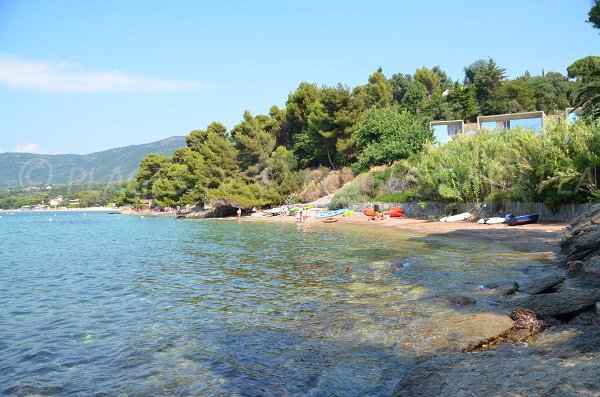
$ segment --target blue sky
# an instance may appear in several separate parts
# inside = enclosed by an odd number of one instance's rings
[[[388,78],[395,73],[413,73],[417,67],[439,65],[455,80],[463,80],[463,68],[478,59],[494,58],[511,78],[529,72],[556,71],[566,74],[566,67],[581,57],[600,54],[600,32],[586,22],[591,0],[529,0],[494,2],[475,0],[435,1],[237,1],[218,2],[194,1],[162,1],[0,0],[0,151],[24,151],[42,153],[88,153],[131,144],[146,143],[206,127],[211,121],[220,121],[230,129],[241,120],[244,109],[256,114],[267,113],[271,105],[283,107],[288,96],[303,80],[328,85],[342,83],[353,87],[364,82],[380,65]]]

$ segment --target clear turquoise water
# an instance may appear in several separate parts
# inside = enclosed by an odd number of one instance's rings
[[[364,396],[389,395],[400,377],[410,366],[418,347],[400,343],[425,320],[456,310],[436,300],[441,296],[475,289],[480,283],[514,279],[524,268],[541,265],[505,247],[448,237],[417,237],[388,230],[315,224],[308,228],[299,225],[207,220],[183,221],[160,217],[119,216],[100,213],[1,213],[0,224],[0,395],[85,396],[213,395],[268,396]],[[386,260],[404,264],[401,269]]]

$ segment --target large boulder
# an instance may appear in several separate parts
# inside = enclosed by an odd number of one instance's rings
[[[559,265],[566,267],[570,261],[584,260],[587,257],[596,253],[600,250],[600,205],[594,205],[592,208],[579,217],[574,220],[569,227],[570,230],[565,234],[561,242],[561,250],[558,259]]]
[[[427,321],[407,335],[401,342],[404,351],[415,349],[414,353],[418,356],[452,352],[458,352],[492,335],[497,335],[512,327],[514,322],[508,315],[491,312],[476,312],[467,314],[452,313],[440,318],[433,318]]]
[[[414,369],[401,380],[393,394],[398,397],[481,396],[597,396],[600,389],[600,353],[598,349],[600,342],[600,327],[588,327],[585,333],[572,326],[558,326],[543,333],[538,336],[534,347],[506,347],[484,352],[450,355],[429,358],[419,362]]]
[[[600,299],[600,289],[586,289],[584,290],[571,290],[545,294],[533,295],[528,297],[516,299],[509,302],[508,306],[512,308],[522,308],[529,309],[538,315],[545,316],[559,316],[566,315],[578,312],[594,306]]]
[[[531,280],[519,288],[519,291],[527,293],[532,295],[544,293],[549,292],[553,289],[559,284],[564,281],[565,277],[563,274],[556,274],[538,279]]]

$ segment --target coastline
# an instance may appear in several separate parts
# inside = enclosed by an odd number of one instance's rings
[[[81,208],[69,208],[47,209],[42,209],[22,210],[18,209],[14,210],[6,210],[0,209],[0,213],[27,213],[32,212],[36,213],[61,212],[103,212],[116,211],[119,209],[108,207],[85,207]]]
[[[565,231],[567,222],[537,223],[511,227],[504,224],[480,224],[468,221],[450,222],[429,221],[415,218],[392,218],[374,221],[362,214],[356,213],[348,217],[341,217],[338,222],[326,224],[313,217],[310,218],[309,225],[329,228],[333,230],[337,228],[342,228],[346,225],[359,225],[371,228],[383,228],[396,229],[417,234],[421,236],[443,235],[448,236],[458,236],[513,246],[519,249],[538,254],[547,260],[552,260],[558,252],[560,239]],[[297,223],[294,216],[268,216],[254,215],[252,216],[243,216],[240,221],[252,221],[282,223]],[[235,217],[223,218],[223,220],[236,220]]]

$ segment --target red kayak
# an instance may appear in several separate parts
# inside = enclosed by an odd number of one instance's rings
[[[375,212],[374,208],[366,208],[363,212],[365,216],[372,217],[377,216],[380,214],[377,212]]]
[[[386,214],[393,218],[396,217],[403,217],[404,215],[403,211],[393,210],[393,209],[391,210],[386,212]]]

